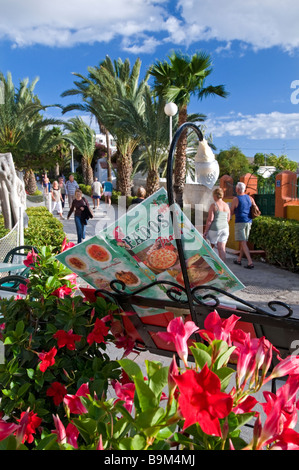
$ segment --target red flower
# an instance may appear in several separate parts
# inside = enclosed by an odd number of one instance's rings
[[[28,252],[26,259],[23,262],[25,266],[29,267],[34,265],[38,257],[39,257],[37,253],[36,254],[32,248],[32,251]]]
[[[97,318],[95,324],[94,328],[92,332],[88,334],[87,339],[87,341],[89,345],[93,344],[93,342],[100,343],[105,343],[105,339],[104,337],[108,335],[109,329],[101,319]]]
[[[185,419],[183,429],[185,429],[193,424],[198,422],[202,429],[207,434],[212,435],[221,436],[221,431],[219,419],[228,416],[233,407],[233,400],[231,396],[225,393],[221,392],[221,386],[220,379],[205,365],[202,370],[198,373],[193,370],[188,370],[184,373],[175,377],[176,382],[180,391],[179,402],[180,411]]]
[[[26,440],[30,445],[34,440],[33,435],[36,431],[36,428],[41,425],[42,419],[37,416],[33,411],[29,411],[31,412],[22,412],[19,420],[21,432],[22,442],[23,444]],[[18,435],[18,430],[17,433]]]
[[[80,388],[78,390],[75,395],[66,395],[63,400],[66,405],[71,413],[78,414],[86,413],[88,411],[87,410],[80,400],[80,396],[85,397],[90,394],[88,386],[88,384],[82,384]]]
[[[65,295],[70,295],[72,292],[72,288],[68,287],[65,285],[56,289],[51,295],[58,297],[63,299]]]
[[[64,397],[67,393],[67,391],[66,387],[58,382],[53,382],[46,392],[47,396],[53,397],[54,404],[57,406],[62,402]]]
[[[75,244],[71,242],[68,242],[67,244],[67,237],[65,237],[62,243],[62,245],[61,252],[62,252],[74,246],[75,246]]]
[[[58,330],[53,336],[57,341],[58,348],[61,348],[65,346],[70,350],[75,350],[75,342],[77,342],[81,341],[82,336],[75,334],[73,334],[73,330],[70,330],[67,332],[63,330]]]
[[[39,353],[38,358],[42,361],[40,365],[40,369],[43,373],[44,372],[48,369],[47,368],[55,364],[55,360],[54,358],[57,353],[57,349],[56,348],[52,348],[50,351],[45,353],[46,352]]]
[[[71,445],[75,448],[78,448],[77,439],[79,435],[79,431],[73,423],[69,423],[66,429],[58,416],[56,414],[56,418],[54,415],[53,417],[56,430],[51,432],[57,434],[57,441],[59,444],[63,444],[67,443]]]

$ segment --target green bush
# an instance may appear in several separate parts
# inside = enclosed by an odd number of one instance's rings
[[[4,225],[4,219],[3,215],[0,215],[0,238],[2,238],[6,236],[9,232],[9,229],[6,229]]]
[[[61,222],[54,217],[47,209],[46,207],[31,207],[26,210],[28,217],[29,217],[28,226],[24,231],[24,240],[25,244],[32,245],[38,248],[45,246],[52,246],[54,251],[59,251],[65,237],[64,228]]]
[[[261,216],[253,220],[253,222],[249,241],[254,243],[256,249],[260,249],[264,250],[266,254],[266,258],[269,263],[274,264],[294,272],[299,272],[299,222],[295,220],[291,220],[267,216]]]
[[[90,185],[80,184],[79,185],[80,190],[81,188],[82,193],[88,196],[91,196],[91,191],[92,193],[91,187]]]

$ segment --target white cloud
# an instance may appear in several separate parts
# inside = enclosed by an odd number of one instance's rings
[[[292,51],[299,46],[298,22],[299,12],[299,3],[295,0],[285,0],[282,7],[281,0],[198,0],[117,0],[53,0],[49,1],[33,0],[0,0],[0,39],[8,40],[16,47],[28,46],[38,44],[55,47],[70,47],[77,44],[104,42],[120,37],[120,45],[126,50],[137,53],[144,52],[152,53],[161,42],[171,42],[177,45],[189,45],[197,41],[207,41],[214,39],[230,46],[232,41],[237,40],[244,45],[248,44],[257,49],[279,46],[288,51]],[[174,12],[169,10],[170,5],[178,7]],[[220,51],[226,46],[220,46]]]
[[[273,139],[298,139],[299,133],[299,113],[288,113],[272,112],[268,114],[245,115],[240,113],[236,114],[232,113],[226,116],[222,116],[215,118],[211,117],[204,123],[209,131],[216,138],[228,136],[241,136],[246,137],[252,140]]]
[[[185,23],[184,27],[185,35],[183,42],[191,43],[199,40],[203,41],[213,39],[226,42],[237,40],[251,45],[256,49],[261,49],[278,46],[287,51],[291,51],[299,46],[298,22],[299,14],[299,4],[297,0],[285,0],[282,4],[281,0],[186,0],[179,0],[178,5],[181,16]],[[172,39],[175,40],[175,32]]]
[[[67,47],[82,43],[107,42],[117,37],[130,38],[140,34],[157,33],[163,26],[165,15],[165,11],[163,7],[164,1],[146,0],[84,0],[84,3],[80,0],[51,0],[51,2],[36,0],[3,0],[0,7],[0,39],[5,39],[11,41],[15,47],[39,44],[50,46]],[[148,42],[152,42],[149,37]]]

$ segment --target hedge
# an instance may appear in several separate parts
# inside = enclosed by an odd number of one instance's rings
[[[60,251],[62,243],[65,237],[63,224],[50,213],[46,207],[41,206],[39,207],[31,207],[26,210],[29,219],[28,224],[28,228],[25,228],[24,233],[24,241],[26,245],[32,245],[38,248],[48,245],[53,247],[54,252]]]
[[[249,241],[254,243],[255,249],[261,249],[265,251],[267,262],[281,267],[293,272],[299,272],[299,221],[281,218],[266,216],[261,216],[253,220]]]

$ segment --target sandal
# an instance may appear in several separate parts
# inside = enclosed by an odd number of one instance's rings
[[[235,260],[232,262],[237,265],[241,265],[240,266],[242,265],[241,261]]]
[[[253,269],[254,267],[254,265],[253,264],[249,264],[251,265],[244,266],[244,268],[249,269]]]

